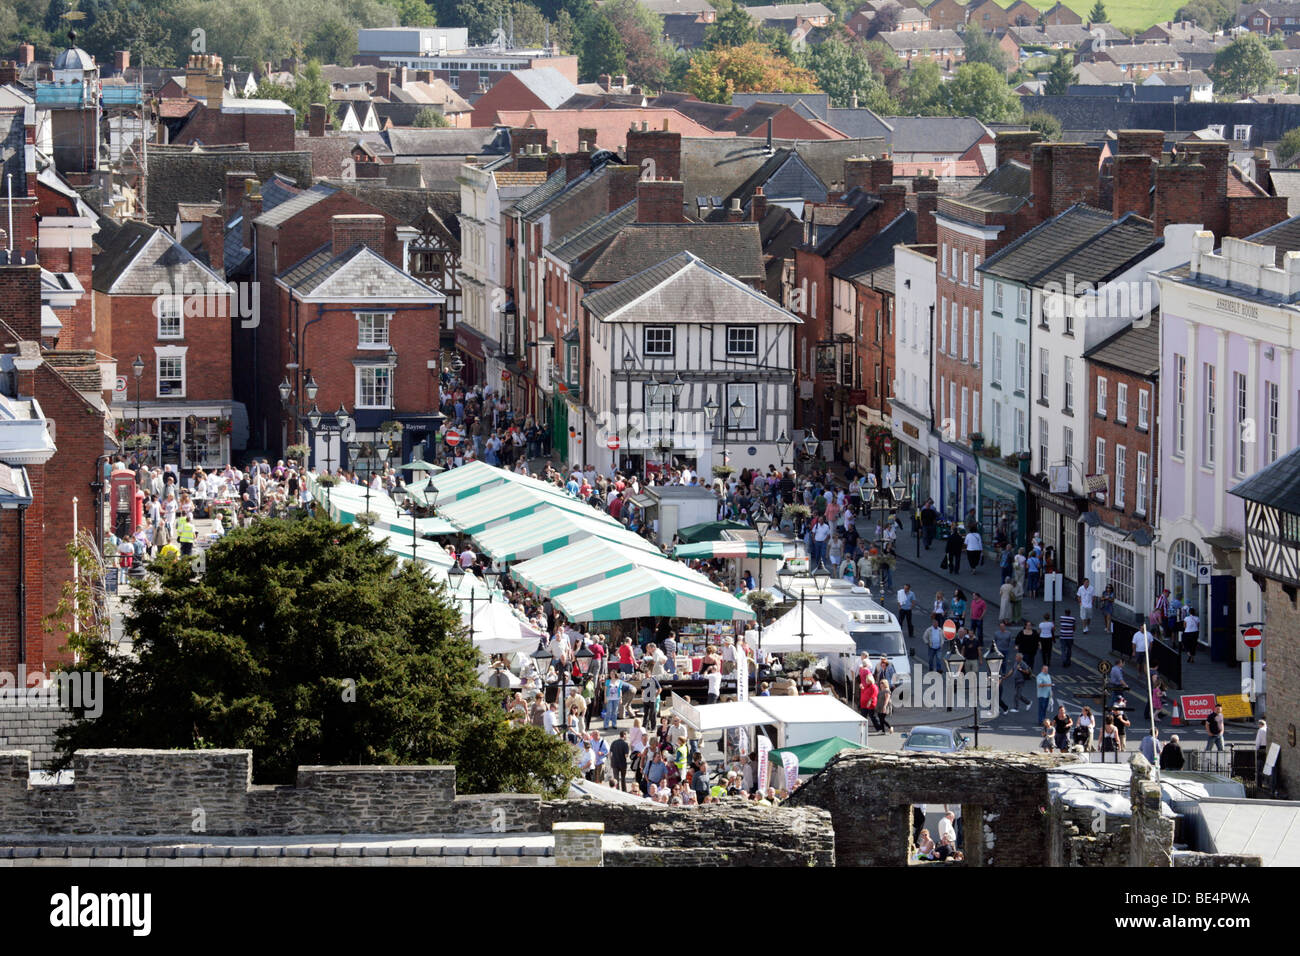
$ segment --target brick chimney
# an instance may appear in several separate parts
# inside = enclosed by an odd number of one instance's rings
[[[433,81],[433,71],[429,70],[417,70],[415,73],[416,82],[431,84]]]
[[[1267,149],[1257,147],[1254,151],[1253,164],[1253,181],[1270,194],[1274,194],[1270,177],[1271,163],[1268,157]]]
[[[1100,148],[1078,143],[1039,143],[1034,146],[1031,161],[1031,184],[1036,222],[1041,222],[1062,212],[1074,204],[1082,202],[1096,207],[1099,202],[1099,182]]]
[[[1031,165],[1033,146],[1042,140],[1042,133],[1033,129],[1026,131],[1004,131],[996,134],[995,143],[995,166],[1000,167],[1014,159],[1027,166]]]
[[[628,87],[628,76],[624,74],[614,76],[613,81],[614,86],[620,89],[624,89]]]
[[[601,89],[606,92],[610,91],[611,81],[611,76],[608,74],[599,74],[597,82]]]
[[[384,256],[385,234],[386,230],[384,216],[376,214],[348,214],[332,216],[330,221],[332,233],[332,255],[337,256],[358,244],[366,246],[381,256]]]
[[[202,217],[201,224],[203,248],[207,254],[211,268],[220,275],[224,276],[224,255],[225,227],[222,215],[218,213],[207,213]]]
[[[309,136],[317,138],[325,136],[327,121],[327,110],[325,104],[313,103],[310,107],[310,111],[308,131]]]
[[[18,46],[17,55],[17,63],[19,67],[29,66],[35,62],[35,48],[33,44],[29,43],[23,43]]]
[[[766,216],[768,209],[766,196],[761,185],[756,187],[751,198],[750,220],[756,222],[761,222]]]
[[[9,85],[15,85],[18,81],[18,65],[13,61],[6,60],[0,62],[0,86]]]
[[[1119,130],[1117,134],[1116,147],[1114,151],[1115,156],[1144,154],[1157,163],[1161,161],[1164,145],[1164,132],[1160,130]]]
[[[663,180],[640,180],[637,184],[637,214],[636,221],[640,223],[679,223],[683,221],[684,185],[681,181]]]
[[[378,70],[376,73],[375,96],[387,99],[390,98],[391,90],[391,82],[392,78],[391,73],[385,70]]]
[[[610,165],[605,167],[604,174],[608,179],[608,200],[607,209],[611,212],[637,199],[637,184],[639,179],[640,171],[637,167],[629,165]]]
[[[916,243],[924,245],[934,245],[937,241],[937,223],[934,215],[937,210],[939,195],[938,190],[916,191],[915,197],[917,221],[916,230]]]
[[[254,179],[256,174],[252,171],[227,171],[225,178],[225,187],[224,191],[225,203],[225,215],[227,219],[233,218],[241,208],[245,194],[246,181]]]
[[[509,131],[510,139],[516,156],[523,155],[530,155],[530,147],[539,147],[544,150],[547,143],[547,133],[546,129],[512,127]]]
[[[594,151],[597,149],[597,130],[593,128],[578,128],[578,136],[580,143],[586,143],[589,150]]]
[[[878,187],[876,191],[883,203],[879,220],[882,226],[892,221],[906,210],[907,188],[904,183],[887,183]]]
[[[131,56],[128,50],[116,51],[114,55],[114,69],[116,73],[120,74],[129,69]]]
[[[1204,214],[1203,202],[1207,173],[1206,167],[1197,162],[1175,161],[1162,164],[1156,168],[1156,181],[1154,215],[1154,234],[1162,237],[1167,224],[1200,220]]]
[[[406,66],[398,66],[394,72],[393,83],[399,88],[403,88],[407,85],[408,69]]]
[[[642,130],[634,126],[627,132],[626,155],[628,164],[637,166],[648,178],[676,180],[681,179],[681,133],[668,130],[666,119],[663,130]],[[646,158],[652,161],[650,167],[645,164]]]
[[[563,155],[563,164],[566,170],[566,182],[571,182],[591,169],[590,152],[582,149],[577,152]]]
[[[857,188],[874,193],[878,192],[880,187],[893,182],[893,161],[888,157],[881,158],[860,156],[847,158],[844,162],[844,192],[848,193]]]
[[[1230,144],[1222,141],[1196,143],[1191,150],[1205,168],[1204,190],[1199,221],[1217,237],[1222,238],[1228,231],[1227,190],[1227,178],[1229,174],[1229,162]]]
[[[1112,175],[1113,213],[1116,219],[1132,211],[1145,218],[1151,218],[1152,210],[1151,183],[1153,171],[1156,165],[1148,155],[1138,154],[1116,155],[1113,162]]]
[[[41,342],[41,267],[37,264],[0,266],[0,316],[13,330],[19,340]],[[19,388],[21,393],[30,394],[30,389]]]
[[[262,184],[257,180],[251,178],[245,181],[244,187],[241,238],[242,247],[252,249],[252,222],[262,214],[263,202],[260,188]]]

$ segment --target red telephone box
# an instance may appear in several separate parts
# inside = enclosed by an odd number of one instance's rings
[[[112,505],[113,532],[119,537],[131,536],[142,522],[144,494],[137,487],[135,473],[129,470],[122,470],[111,473],[109,481]]]

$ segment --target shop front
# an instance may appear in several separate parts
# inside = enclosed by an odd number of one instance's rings
[[[1088,500],[1069,492],[1056,493],[1049,490],[1046,483],[1026,476],[1023,481],[1027,494],[1031,534],[1035,529],[1042,538],[1045,554],[1051,556],[1053,568],[1064,574],[1068,584],[1066,594],[1088,575],[1084,568],[1085,547],[1080,527],[1082,515],[1088,511]]]
[[[1001,540],[1009,541],[1016,550],[1027,545],[1027,500],[1019,469],[1014,470],[997,460],[977,455],[980,473],[979,509],[982,532],[987,547]]]
[[[116,430],[120,442],[130,450],[128,437],[137,434],[147,436],[149,441],[136,441],[134,451],[148,464],[176,471],[222,466],[230,462],[230,437],[233,427],[231,406],[164,407],[156,404],[141,406],[138,413],[134,407],[114,408],[118,419]]]
[[[1153,585],[1154,559],[1151,547],[1152,537],[1144,530],[1128,531],[1085,519],[1088,535],[1085,552],[1093,556],[1085,573],[1098,596],[1109,586],[1114,590],[1114,607],[1112,615],[1115,619],[1136,625],[1141,624],[1150,608]]]
[[[928,498],[937,496],[931,485],[931,453],[933,449],[932,436],[927,422],[921,417],[913,414],[896,401],[893,406],[892,434],[893,438],[894,476],[906,485],[908,498],[918,507]]]
[[[457,349],[465,364],[458,374],[462,383],[467,386],[483,383],[487,375],[487,353],[485,349],[487,342],[484,336],[471,326],[463,322],[456,325],[456,341]]]
[[[936,503],[943,519],[947,521],[964,523],[977,519],[977,489],[979,474],[979,467],[974,455],[970,451],[950,443],[939,440],[937,444],[938,463],[940,468],[939,495]]]

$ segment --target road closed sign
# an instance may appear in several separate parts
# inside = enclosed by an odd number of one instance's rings
[[[1198,695],[1181,695],[1181,705],[1184,721],[1206,720],[1214,712],[1216,704],[1216,696],[1212,694],[1202,694]]]

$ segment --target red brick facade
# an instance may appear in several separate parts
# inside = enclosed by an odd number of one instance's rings
[[[1088,406],[1092,409],[1088,432],[1088,442],[1082,457],[1085,473],[1110,474],[1111,486],[1108,494],[1093,494],[1090,510],[1098,515],[1105,525],[1127,531],[1143,530],[1152,533],[1155,515],[1155,490],[1158,479],[1158,453],[1155,436],[1159,392],[1158,377],[1145,378],[1125,369],[1087,359]],[[1138,513],[1138,454],[1146,455],[1145,511]],[[1122,492],[1118,486],[1114,466],[1117,446],[1125,449],[1125,474]],[[1105,441],[1103,468],[1097,469],[1097,441]],[[1105,414],[1100,411],[1099,380],[1104,380]],[[1139,423],[1139,410],[1142,402],[1146,402],[1146,427]],[[1124,390],[1125,402],[1121,411],[1121,386]]]

